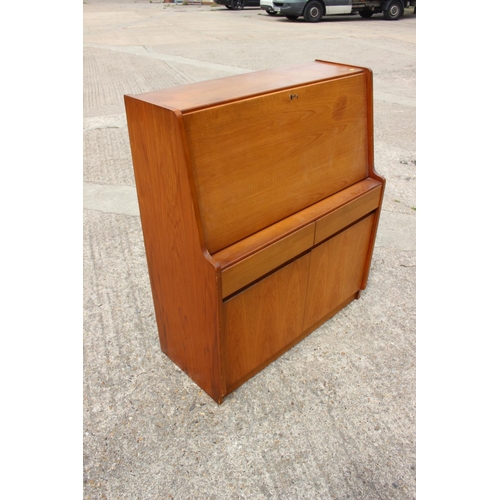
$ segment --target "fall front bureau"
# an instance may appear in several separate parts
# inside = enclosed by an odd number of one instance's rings
[[[369,69],[317,60],[300,66],[256,72],[125,97],[130,143],[147,261],[161,349],[219,404],[230,393],[356,298],[366,286],[386,181],[374,171],[372,77]]]

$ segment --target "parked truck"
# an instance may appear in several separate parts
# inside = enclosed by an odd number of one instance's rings
[[[281,14],[290,20],[295,20],[302,16],[308,22],[318,22],[326,15],[344,15],[357,13],[364,18],[370,18],[373,14],[382,13],[386,20],[399,20],[403,14],[406,7],[412,6],[416,8],[416,0],[371,0],[363,2],[352,0],[260,0],[260,7],[265,10],[271,15]]]

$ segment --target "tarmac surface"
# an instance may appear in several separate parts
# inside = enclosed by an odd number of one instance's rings
[[[84,435],[84,499],[411,499],[415,497],[416,460],[415,439],[415,353],[416,99],[415,16],[411,9],[397,22],[386,22],[379,14],[368,20],[355,16],[332,16],[317,24],[270,16],[258,8],[230,11],[222,6],[200,5],[177,6],[152,1],[84,1]],[[374,74],[375,169],[388,180],[368,286],[358,299],[226,398],[219,407],[160,351],[138,212],[123,101],[124,94],[133,94],[252,71],[293,65],[319,59],[370,67]]]

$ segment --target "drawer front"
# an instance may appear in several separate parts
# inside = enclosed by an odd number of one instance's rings
[[[222,271],[222,288],[223,298],[225,298],[287,262],[302,253],[306,251],[313,246],[315,229],[314,222],[307,226],[259,251],[243,260],[227,268]]]
[[[381,186],[379,186],[374,189],[354,200],[340,207],[329,214],[317,220],[316,224],[315,245],[326,239],[380,206]]]
[[[308,277],[310,253],[307,254],[291,263],[223,303],[224,329],[224,337],[223,346],[224,358],[223,362],[228,393],[270,362],[301,336]]]
[[[184,117],[187,141],[205,241],[210,253],[214,253],[319,201],[367,177],[368,173],[368,120],[366,96],[367,84],[363,73],[348,77],[294,88],[188,113]]]

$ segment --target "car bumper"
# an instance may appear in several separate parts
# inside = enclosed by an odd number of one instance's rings
[[[301,16],[303,12],[306,2],[302,1],[298,2],[291,2],[273,2],[273,9],[278,12],[284,15]]]

